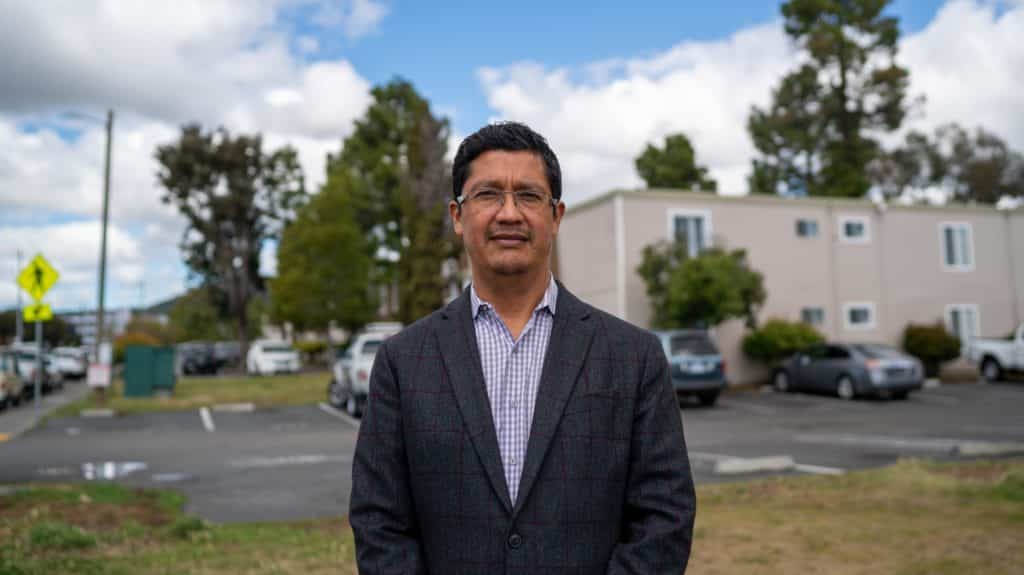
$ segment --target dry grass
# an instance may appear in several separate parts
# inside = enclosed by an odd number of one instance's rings
[[[688,574],[837,574],[947,575],[968,574],[1005,575],[1021,573],[1024,557],[1020,536],[1024,529],[1024,459],[939,464],[910,460],[888,468],[833,477],[795,477],[700,487],[695,541]],[[82,573],[87,574],[300,574],[355,573],[352,537],[346,520],[213,526],[179,514],[183,498],[171,491],[131,490],[107,483],[66,486],[33,486],[0,497],[0,574]]]
[[[130,398],[123,397],[123,386],[119,380],[108,391],[106,401],[101,405],[94,396],[64,406],[54,413],[53,417],[77,415],[82,409],[102,407],[110,408],[120,413],[139,413],[195,409],[200,407],[226,403],[252,403],[259,407],[308,404],[324,401],[330,374],[326,371],[298,374],[261,377],[241,376],[211,377],[184,377],[177,382],[173,395],[168,397]]]

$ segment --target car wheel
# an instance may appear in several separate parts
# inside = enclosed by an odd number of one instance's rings
[[[987,382],[996,382],[1002,379],[1003,376],[1002,369],[997,360],[990,358],[986,358],[982,364],[981,369],[982,375]]]
[[[708,406],[713,406],[716,402],[720,393],[716,390],[717,391],[703,392],[698,394],[698,399],[701,405]]]
[[[780,370],[775,373],[773,380],[775,390],[783,393],[791,391],[790,380],[787,372]]]
[[[328,400],[331,405],[339,409],[345,406],[347,398],[347,394],[343,388],[334,381],[333,380],[329,383],[328,392]]]
[[[352,417],[359,417],[361,414],[360,406],[357,397],[353,394],[347,394],[344,407],[345,407],[345,412]]]
[[[855,398],[856,392],[853,380],[848,375],[842,375],[837,382],[837,394],[839,398],[846,400],[851,400]]]

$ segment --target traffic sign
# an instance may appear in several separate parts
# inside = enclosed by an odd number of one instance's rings
[[[45,294],[56,282],[59,278],[59,274],[41,254],[37,254],[21,272],[17,279],[18,284],[34,298],[38,303]]]
[[[24,319],[27,322],[43,322],[53,320],[53,314],[52,310],[48,304],[40,303],[29,305],[23,309]]]

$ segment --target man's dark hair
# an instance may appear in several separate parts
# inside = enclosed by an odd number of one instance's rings
[[[531,151],[537,154],[543,162],[547,179],[553,198],[560,199],[562,191],[560,166],[557,158],[544,137],[524,124],[516,122],[500,122],[485,126],[463,140],[457,151],[452,168],[453,196],[458,198],[469,175],[469,170],[471,162],[485,152],[494,150],[511,151]]]

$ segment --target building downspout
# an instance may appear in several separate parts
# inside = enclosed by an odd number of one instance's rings
[[[1013,252],[1015,244],[1013,240],[1013,229],[1010,210],[1003,213],[1006,228],[1008,271],[1009,275],[1010,291],[1014,316],[1014,325],[1019,326],[1022,322],[1021,311],[1019,308],[1020,292],[1016,283],[1016,272],[1014,263]]]
[[[623,193],[619,192],[614,197],[613,204],[615,223],[616,272],[616,290],[618,317],[628,322],[626,306],[627,299],[626,294],[626,254],[624,204]]]
[[[843,324],[843,311],[840,305],[837,290],[838,281],[837,276],[837,250],[838,232],[835,219],[833,205],[830,200],[826,206],[826,210],[830,232],[829,237],[829,258],[828,258],[833,315],[832,328],[829,338],[835,340],[839,339],[840,328]]]

